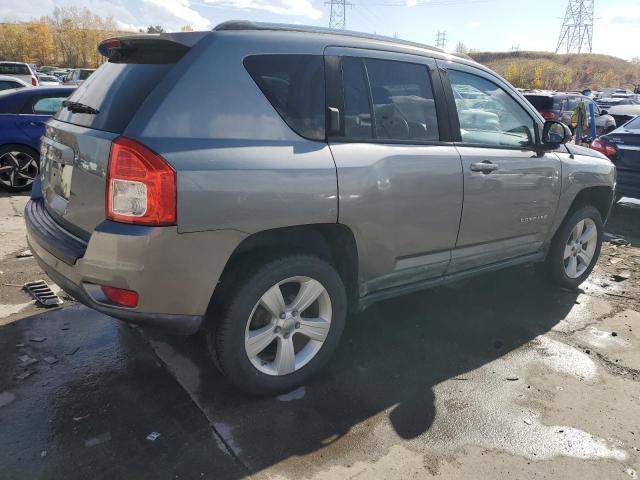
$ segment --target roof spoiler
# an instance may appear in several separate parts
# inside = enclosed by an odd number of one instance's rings
[[[98,45],[98,52],[105,57],[112,63],[168,64],[175,63],[196,43],[210,32],[179,32],[181,33],[135,35],[109,38],[103,41]]]

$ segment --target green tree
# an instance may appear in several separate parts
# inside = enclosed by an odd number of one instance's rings
[[[162,26],[158,25],[152,26],[154,25],[151,25],[147,27],[147,29],[146,33],[164,33],[164,30]]]

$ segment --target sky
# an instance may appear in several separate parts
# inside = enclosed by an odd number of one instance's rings
[[[462,42],[469,48],[482,51],[505,51],[513,49],[555,51],[568,0],[347,0],[346,19],[347,29],[391,36],[433,45],[438,30],[447,31],[447,49],[453,50],[458,42]],[[330,6],[323,0],[25,0],[0,0],[0,21],[28,20],[50,14],[56,6],[70,6],[85,7],[104,17],[111,16],[121,29],[136,31],[149,25],[161,25],[167,30],[177,30],[188,23],[196,30],[212,29],[218,23],[231,19],[329,26]],[[640,56],[640,0],[595,0],[595,14],[593,48],[594,53],[608,54],[627,59]]]

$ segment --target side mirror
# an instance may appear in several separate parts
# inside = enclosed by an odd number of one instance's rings
[[[609,114],[608,110],[600,110],[600,115],[607,115]]]
[[[546,121],[543,128],[541,142],[542,140],[542,146],[546,149],[555,149],[561,144],[569,142],[572,138],[572,133],[569,127],[560,122],[551,120],[552,121]]]

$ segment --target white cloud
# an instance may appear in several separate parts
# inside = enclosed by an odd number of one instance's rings
[[[206,4],[215,6],[240,9],[259,10],[281,15],[298,16],[317,20],[322,17],[322,12],[314,8],[310,1],[306,0],[204,0]]]
[[[417,6],[417,0],[406,0],[406,6],[410,8],[413,7]]]
[[[612,7],[608,7],[601,12],[597,12],[594,24],[594,30],[593,49],[594,53],[599,53],[611,55],[627,59],[640,56],[640,51],[636,40],[640,31],[640,5],[634,2],[633,4],[619,5]],[[615,35],[611,34],[615,31]]]
[[[188,24],[196,30],[206,30],[211,28],[211,22],[191,7],[189,0],[143,0],[144,3],[152,8],[158,19],[158,23],[164,26],[167,25],[169,30],[178,30],[180,26]],[[182,22],[179,26],[176,24]]]

